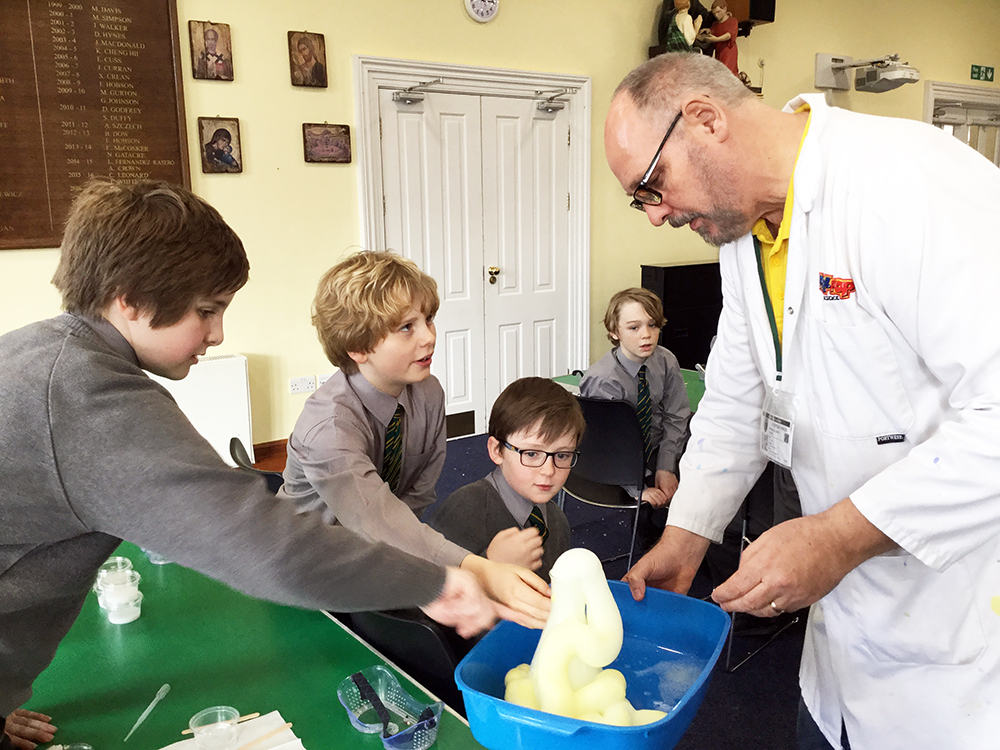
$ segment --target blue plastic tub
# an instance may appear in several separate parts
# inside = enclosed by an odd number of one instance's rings
[[[610,666],[623,672],[627,682],[627,697],[635,708],[652,708],[668,711],[667,716],[654,723],[632,727],[616,727],[558,716],[503,701],[505,675],[510,668],[530,662],[542,632],[503,621],[480,641],[458,665],[454,677],[463,694],[469,725],[476,740],[490,750],[578,750],[590,747],[606,750],[668,750],[674,747],[688,727],[704,697],[713,668],[723,648],[729,628],[729,616],[711,603],[650,588],[642,602],[634,602],[626,583],[610,580],[611,591],[621,611],[625,636],[621,654]]]

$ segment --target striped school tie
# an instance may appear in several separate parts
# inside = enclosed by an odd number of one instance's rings
[[[639,368],[638,377],[638,388],[637,413],[642,430],[645,461],[648,463],[652,455],[653,449],[651,442],[652,405],[648,381],[646,375],[647,369],[645,364]]]
[[[397,490],[400,478],[402,458],[402,421],[404,410],[402,405],[398,405],[386,429],[382,467],[380,476],[389,486],[394,494]]]
[[[534,506],[529,515],[527,521],[527,525],[538,529],[543,545],[548,537],[548,529],[540,509],[536,506]]]

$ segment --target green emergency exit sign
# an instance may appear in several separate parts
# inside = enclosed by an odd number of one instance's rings
[[[991,66],[971,65],[971,80],[989,81],[990,82],[994,81],[994,68]]]

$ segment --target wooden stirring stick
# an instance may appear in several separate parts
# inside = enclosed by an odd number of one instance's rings
[[[238,717],[237,723],[241,723],[245,721],[260,717],[260,712],[256,712],[246,715]],[[182,730],[181,734],[184,735],[192,734],[193,730],[189,728]]]
[[[245,744],[238,747],[237,750],[247,750],[252,747],[283,732],[284,730],[292,727],[292,722],[288,722],[281,726],[276,728],[253,740]]]

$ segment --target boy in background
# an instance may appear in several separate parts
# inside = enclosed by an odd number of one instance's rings
[[[647,471],[652,477],[651,486],[641,489],[641,500],[654,508],[663,508],[668,504],[678,486],[678,463],[685,446],[691,413],[689,401],[677,359],[670,351],[658,344],[660,331],[665,322],[660,299],[651,291],[641,288],[629,288],[615,294],[610,301],[603,321],[614,348],[588,369],[580,383],[581,395],[593,398],[625,400],[636,408],[643,433]],[[662,523],[649,521],[649,511],[641,510],[638,534],[644,545],[652,540],[650,525],[662,528]]]
[[[383,542],[440,565],[460,567],[474,573],[491,597],[510,608],[503,615],[527,625],[541,627],[548,609],[547,585],[526,568],[485,559],[455,544],[421,521],[419,516],[436,498],[434,489],[445,459],[444,393],[438,380],[429,373],[436,339],[433,319],[439,305],[436,283],[411,261],[389,252],[360,252],[335,265],[320,280],[313,308],[313,322],[326,355],[339,370],[307,400],[288,442],[284,484],[277,496],[292,500],[303,511],[318,510],[328,523],[341,525],[368,539]]]
[[[253,596],[302,608],[351,610],[419,606],[431,617],[471,634],[491,625],[496,611],[472,577],[324,524],[318,514],[296,514],[288,503],[276,501],[259,477],[231,469],[195,430],[168,393],[143,371],[181,380],[209,348],[223,342],[223,312],[248,278],[249,266],[241,241],[212,207],[182,187],[155,181],[129,186],[95,180],[85,186],[70,210],[53,283],[61,292],[66,313],[0,336],[0,519],[0,701],[0,748],[31,746],[33,715],[20,714],[8,723],[3,719],[30,699],[32,682],[52,659],[58,645],[78,615],[99,568],[124,538]]]
[[[570,545],[569,524],[562,510],[549,502],[561,489],[578,457],[576,449],[585,428],[584,418],[577,399],[555,382],[543,378],[529,377],[514,381],[501,393],[491,409],[487,450],[497,468],[487,477],[458,489],[439,506],[428,522],[449,539],[474,552],[494,559],[497,543],[515,542],[531,560],[529,566],[547,581],[552,564]]]

